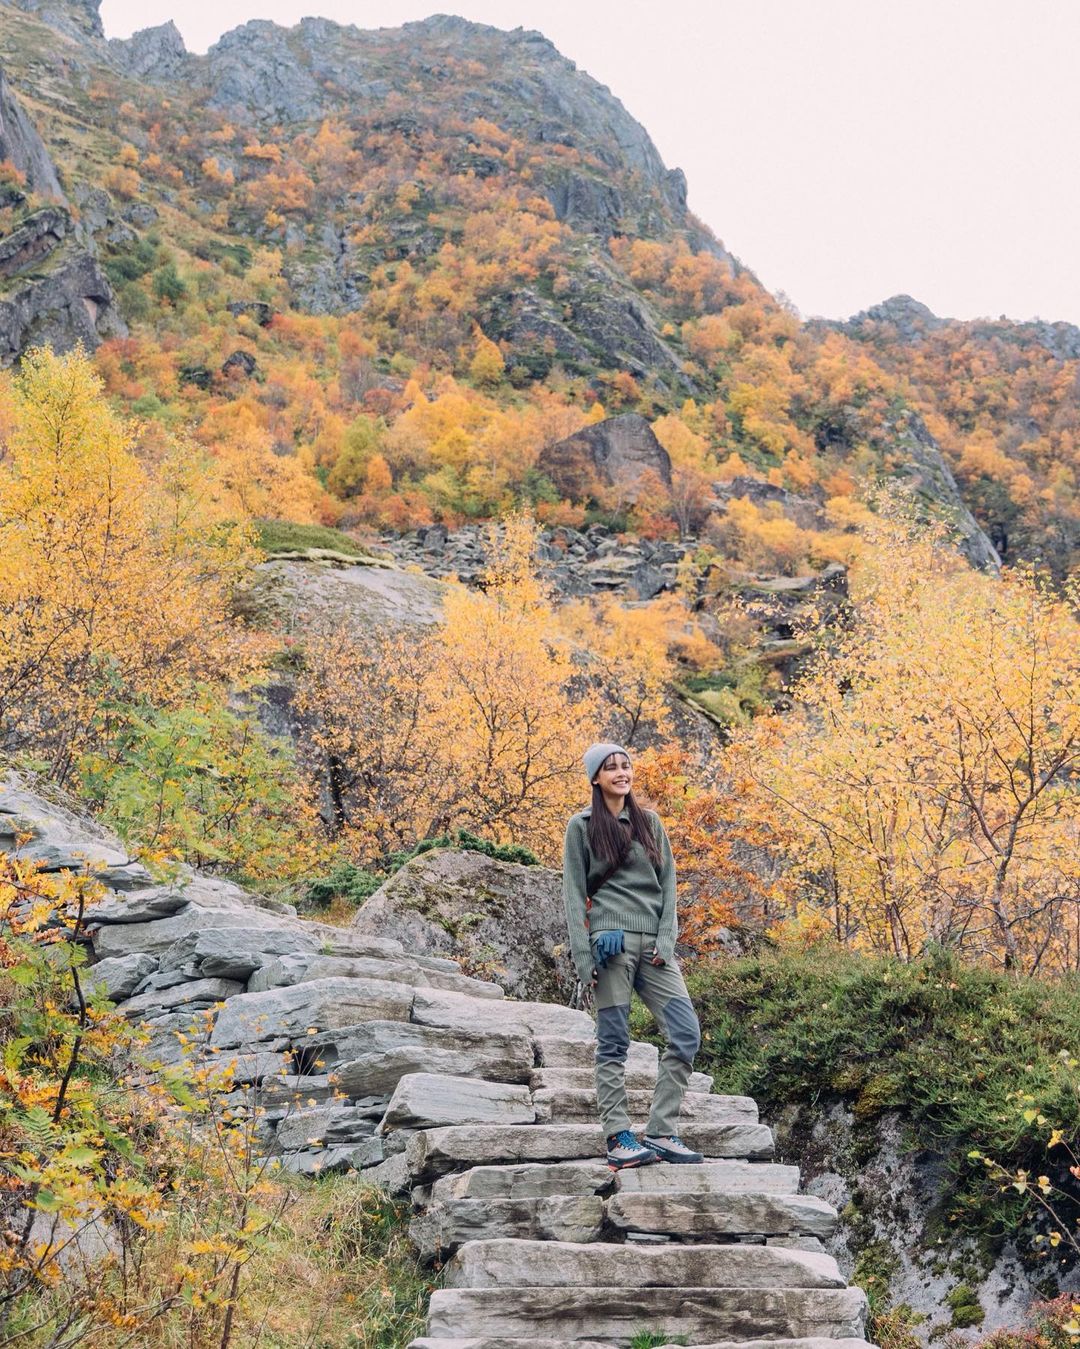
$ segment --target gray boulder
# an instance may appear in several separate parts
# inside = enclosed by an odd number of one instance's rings
[[[151,921],[127,923],[110,923],[94,928],[91,934],[95,951],[101,957],[129,954],[138,951],[163,954],[181,938],[200,934],[210,929],[235,929],[239,915],[235,909],[204,908],[196,904],[188,904],[184,909],[170,916]],[[292,935],[303,930],[301,925],[267,915],[266,928],[260,930],[260,940],[267,940],[261,933],[278,931]]]
[[[379,1127],[379,1133],[386,1133],[398,1127],[425,1128],[467,1123],[516,1125],[533,1123],[536,1117],[528,1087],[468,1077],[459,1077],[422,1072],[407,1074],[400,1078]]]
[[[33,273],[15,283],[0,299],[0,365],[11,365],[30,345],[48,345],[58,352],[67,352],[80,342],[93,351],[105,337],[126,335],[127,328],[115,307],[112,287],[97,261],[90,253],[76,249],[40,278]]]
[[[130,76],[153,83],[182,77],[186,66],[190,63],[182,35],[173,21],[137,31],[130,39],[110,39],[108,46],[109,52],[115,62]]]
[[[130,997],[141,982],[157,968],[157,961],[153,956],[143,953],[132,954],[103,960],[85,970],[82,975],[82,982],[87,991],[103,995],[115,1002]]]
[[[587,427],[543,449],[537,466],[551,478],[560,492],[578,500],[593,498],[615,492],[622,501],[633,502],[637,498],[643,475],[649,473],[665,485],[671,484],[671,460],[646,420],[636,413],[625,413]]]
[[[178,983],[168,988],[153,988],[126,1001],[121,1009],[127,1017],[133,1018],[157,1012],[169,1012],[181,1007],[192,1010],[210,1007],[217,1002],[230,998],[242,991],[243,986],[239,981],[220,979],[199,979]]]
[[[413,988],[383,981],[343,978],[329,978],[263,992],[243,993],[230,998],[218,1016],[210,1042],[216,1047],[226,1048],[283,1040],[305,1040],[310,1032],[351,1025],[364,1019],[408,1021],[413,997]]]
[[[497,978],[511,997],[566,1003],[577,983],[569,953],[559,873],[546,868],[502,862],[473,851],[437,849],[416,857],[392,876],[358,911],[352,927],[353,932],[399,938],[412,954],[449,956],[460,961],[465,973]]]

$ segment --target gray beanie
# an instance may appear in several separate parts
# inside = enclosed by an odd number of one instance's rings
[[[604,762],[610,755],[618,753],[630,758],[629,752],[620,745],[609,743],[597,743],[590,746],[585,752],[583,758],[588,779],[591,784]]]

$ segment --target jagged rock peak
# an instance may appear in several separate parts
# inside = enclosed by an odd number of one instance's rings
[[[100,0],[11,0],[15,7],[38,17],[57,30],[77,38],[88,36],[99,39],[105,37],[100,15]]]
[[[110,54],[123,70],[134,78],[155,81],[174,79],[181,73],[188,60],[188,54],[182,35],[174,22],[170,20],[163,24],[140,30],[127,39],[111,39],[108,45]]]
[[[55,167],[36,129],[7,82],[2,66],[0,66],[0,160],[7,160],[20,172],[25,175],[27,188],[41,196],[52,197],[61,202],[66,201]]]
[[[859,328],[867,321],[890,323],[896,327],[898,336],[907,341],[924,333],[944,326],[950,321],[936,316],[928,306],[906,294],[897,294],[874,306],[851,317],[843,327]]]

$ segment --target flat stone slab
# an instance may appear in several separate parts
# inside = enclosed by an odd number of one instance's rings
[[[111,922],[93,929],[91,934],[95,952],[99,957],[118,956],[139,952],[162,954],[180,938],[212,928],[235,928],[241,915],[237,908],[204,908],[194,903],[174,915],[153,921],[128,923]],[[306,935],[301,924],[267,913],[264,931],[271,929],[292,932],[301,931],[303,941]],[[249,912],[260,912],[253,908]]]
[[[501,1337],[438,1339],[422,1337],[412,1340],[406,1349],[621,1349],[611,1341],[551,1339]],[[872,1345],[867,1349],[876,1349]]]
[[[847,1337],[828,1338],[822,1337],[803,1337],[799,1338],[716,1342],[708,1345],[695,1345],[691,1349],[878,1349],[866,1340]],[[682,1349],[677,1344],[660,1345],[660,1349]],[[509,1344],[504,1344],[503,1349],[514,1349]]]
[[[503,1033],[595,1041],[595,1028],[592,1019],[588,1014],[555,1004],[525,1002],[508,999],[495,1000],[429,988],[417,988],[411,1018],[419,1024],[484,1031],[490,1030]]]
[[[348,1095],[367,1094],[378,1092],[392,1093],[405,1075],[427,1072],[455,1077],[514,1083],[520,1083],[528,1071],[524,1048],[514,1057],[501,1058],[497,1049],[490,1053],[479,1050],[433,1047],[416,1044],[389,1048],[379,1053],[367,1054],[338,1065],[334,1070],[342,1090]],[[455,1122],[443,1118],[440,1123]],[[536,1118],[533,1110],[529,1120]]]
[[[211,1043],[222,1048],[249,1045],[278,1037],[305,1038],[309,1030],[322,1031],[337,1026],[352,1025],[365,1019],[408,1021],[414,990],[410,987],[377,980],[331,978],[263,992],[243,993],[231,998],[219,1014],[211,1038]]]
[[[433,988],[496,1000],[503,998],[503,989],[496,984],[471,978],[460,973],[424,968],[407,958],[396,959],[326,955],[315,952],[281,953],[276,959],[268,960],[251,975],[248,991],[257,991],[330,977],[346,977],[390,980],[398,983]]]
[[[595,1079],[594,1068],[572,1068],[542,1067],[533,1070],[529,1082],[534,1091],[547,1089],[595,1091]],[[653,1091],[656,1080],[656,1070],[644,1071],[637,1069],[627,1069],[625,1076],[627,1091]],[[687,1093],[710,1093],[713,1089],[713,1078],[707,1074],[694,1072],[689,1079]]]
[[[536,1035],[534,1041],[538,1065],[543,1067],[587,1069],[594,1072],[596,1040],[594,1030],[590,1038],[576,1037],[570,1039],[545,1033]],[[626,1073],[648,1073],[655,1081],[659,1060],[659,1052],[656,1046],[643,1042],[631,1041],[626,1062]]]
[[[612,1341],[506,1337],[432,1338],[424,1336],[412,1340],[406,1349],[624,1349],[625,1340],[617,1344]],[[810,1338],[726,1341],[703,1345],[694,1345],[689,1349],[878,1349],[864,1339],[844,1338]],[[666,1344],[658,1349],[685,1349],[682,1344]]]
[[[286,952],[296,953],[306,948],[314,952],[318,943],[314,935],[286,927],[266,927],[253,922],[242,924],[236,921],[241,915],[233,914],[235,926],[201,929],[189,933],[175,941],[160,957],[161,971],[190,968],[201,977],[221,977],[247,981],[250,975],[276,956]]]
[[[564,1195],[588,1195],[609,1192],[614,1189],[615,1177],[605,1161],[586,1161],[494,1166],[478,1166],[461,1173],[452,1173],[437,1180],[431,1190],[431,1202],[442,1202],[451,1199],[480,1199],[531,1198]],[[653,1165],[642,1170],[658,1169]]]
[[[835,1229],[838,1215],[833,1207],[817,1196],[794,1194],[715,1193],[679,1194],[623,1191],[613,1196],[607,1203],[607,1220],[621,1230],[701,1238],[750,1234],[769,1235],[804,1233],[820,1237],[829,1236]]]
[[[563,1287],[555,1298],[550,1289],[511,1287],[470,1289],[446,1288],[434,1290],[430,1298],[429,1337],[508,1336],[543,1338],[554,1333],[564,1338],[610,1338],[629,1340],[642,1326],[663,1327],[665,1334],[687,1338],[692,1345],[710,1341],[814,1337],[862,1337],[866,1311],[865,1294],[858,1288],[841,1289],[676,1287]]]
[[[502,1237],[529,1238],[528,1242],[571,1244],[595,1242],[600,1234],[604,1217],[603,1201],[599,1197],[578,1195],[529,1198],[475,1199],[457,1199],[435,1204],[412,1220],[409,1235],[426,1261],[444,1260],[465,1243],[479,1237],[487,1239]]]
[[[122,924],[153,921],[170,916],[186,908],[191,901],[179,888],[168,886],[150,886],[125,893],[110,895],[94,906],[88,917],[89,924]]]
[[[444,1271],[444,1287],[457,1288],[608,1286],[689,1286],[739,1288],[845,1288],[845,1282],[834,1259],[827,1255],[733,1243],[721,1245],[670,1244],[651,1247],[646,1260],[631,1244],[594,1243],[585,1250],[553,1241],[507,1240],[473,1240],[462,1246]]]
[[[776,1163],[729,1160],[715,1160],[696,1165],[662,1163],[623,1170],[615,1174],[617,1188],[621,1193],[660,1192],[683,1194],[708,1193],[730,1194],[747,1193],[793,1195],[799,1191],[800,1172],[798,1167]]]
[[[408,1022],[373,1021],[365,1025],[327,1033],[310,1039],[310,1048],[337,1076],[341,1089],[348,1095],[391,1094],[402,1076],[408,1073],[428,1072],[525,1084],[533,1063],[532,1041],[525,1035],[484,1034],[415,1025]]]
[[[274,1138],[274,1152],[283,1153],[310,1148],[356,1145],[373,1136],[375,1123],[364,1109],[330,1102],[320,1106],[292,1111],[280,1122]],[[377,1160],[383,1158],[381,1146]]]
[[[130,997],[142,981],[155,972],[157,965],[156,957],[143,953],[132,953],[126,956],[112,957],[83,968],[81,972],[81,982],[88,993],[102,995],[114,1002]]]
[[[434,1049],[455,1050],[498,1060],[520,1061],[522,1075],[514,1080],[527,1084],[534,1060],[532,1040],[527,1034],[444,1028],[397,1021],[376,1019],[361,1023],[333,1028],[311,1039],[311,1045],[329,1065],[340,1065],[363,1056],[380,1055],[399,1048],[415,1049],[420,1052]]]
[[[427,1179],[475,1165],[574,1160],[578,1158],[603,1159],[606,1144],[600,1125],[539,1125],[514,1127],[466,1125],[420,1131],[409,1143],[408,1160],[414,1180]],[[772,1130],[762,1125],[694,1125],[691,1121],[682,1134],[689,1145],[704,1149],[708,1156],[770,1157],[773,1146]]]
[[[537,1122],[557,1123],[596,1120],[598,1116],[597,1094],[594,1087],[590,1089],[542,1088],[534,1091],[533,1098]],[[758,1109],[754,1099],[743,1096],[713,1095],[687,1092],[683,1099],[680,1117],[680,1126],[689,1120],[721,1124],[758,1122]],[[632,1122],[643,1124],[647,1121],[653,1100],[652,1088],[645,1090],[627,1090],[627,1103]]]
[[[215,978],[207,978],[182,982],[167,988],[156,988],[133,997],[122,1003],[119,1009],[125,1016],[133,1018],[148,1014],[165,1013],[193,1004],[206,1007],[240,993],[244,986],[239,981]]]
[[[426,1128],[469,1123],[519,1125],[533,1123],[537,1115],[527,1086],[485,1080],[466,1076],[448,1076],[435,1073],[419,1072],[406,1074],[398,1082],[379,1129],[383,1133],[400,1127]]]

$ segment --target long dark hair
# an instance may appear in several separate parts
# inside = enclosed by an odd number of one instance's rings
[[[645,850],[653,866],[658,869],[661,864],[660,849],[648,818],[634,797],[632,791],[627,794],[625,803],[629,816],[629,830],[608,808],[599,783],[593,784],[592,809],[587,828],[589,847],[594,854],[604,859],[611,866],[622,865],[635,839]]]

